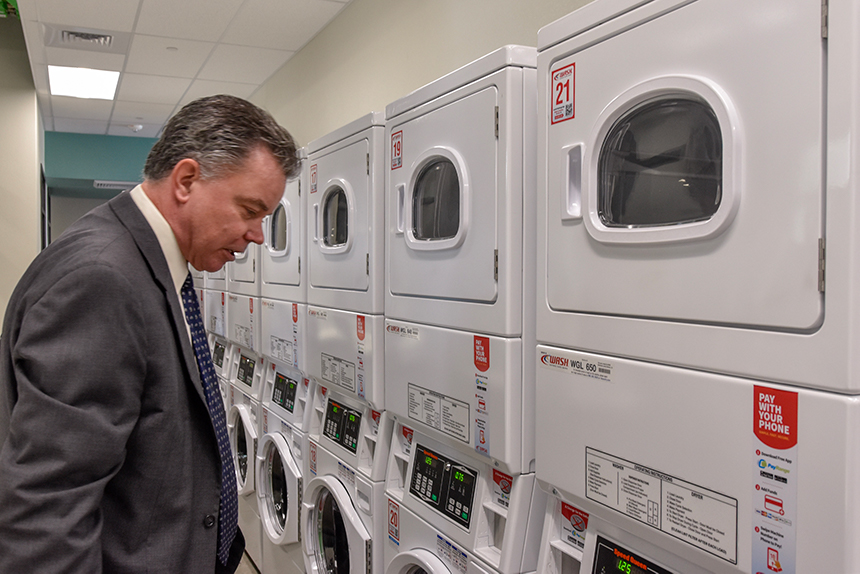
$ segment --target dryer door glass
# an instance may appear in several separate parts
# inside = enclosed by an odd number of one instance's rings
[[[336,188],[329,193],[325,200],[323,216],[323,220],[324,230],[323,239],[326,246],[337,246],[346,244],[348,236],[348,206],[346,194],[342,188]]]
[[[239,477],[241,483],[243,486],[247,479],[248,461],[248,450],[246,430],[241,416],[237,418],[236,427],[237,436],[236,441],[236,460]]]
[[[598,160],[598,208],[601,221],[606,227],[646,227],[675,225],[707,220],[715,214],[720,205],[722,184],[722,139],[717,117],[708,105],[698,100],[671,97],[648,101],[630,111],[617,120],[605,138]]]
[[[433,159],[423,167],[416,179],[413,200],[413,234],[415,239],[432,240],[454,238],[459,230],[460,214],[460,182],[455,166],[450,160],[440,157]]]
[[[286,523],[288,508],[288,487],[282,459],[278,449],[272,443],[270,447],[269,464],[269,482],[271,496],[272,514],[275,520],[279,532],[283,533]]]
[[[282,203],[277,206],[271,216],[270,221],[271,228],[270,229],[271,244],[270,249],[276,252],[282,252],[287,248],[286,209]]]
[[[337,503],[332,493],[325,488],[317,502],[317,557],[320,574],[348,574],[350,570],[348,541],[344,521]]]

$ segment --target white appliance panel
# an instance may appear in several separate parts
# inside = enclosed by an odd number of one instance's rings
[[[300,371],[305,371],[305,339],[307,316],[307,305],[263,298],[261,302],[260,320],[261,326],[261,346],[262,354],[275,361],[292,367]]]
[[[235,254],[235,260],[226,263],[225,268],[227,272],[227,292],[260,297],[260,268],[261,245],[254,243],[249,243],[244,252]]]
[[[546,248],[542,257],[546,271],[546,299],[550,310],[800,330],[816,327],[822,320],[822,297],[818,289],[818,251],[822,229],[823,69],[818,6],[801,3],[769,2],[738,5],[742,20],[721,2],[700,0],[636,21],[637,10],[540,54],[543,89],[563,89],[549,76],[574,66],[575,117],[546,126]],[[600,222],[607,209],[597,194],[601,180],[611,177],[598,166],[608,128],[624,112],[654,98],[677,98],[704,101],[716,113],[722,133],[722,202],[712,218],[726,217],[720,228],[696,231],[709,222],[608,227]],[[633,194],[623,201],[624,218],[639,211],[643,220],[649,220],[648,210],[661,208],[660,194],[671,194],[673,201],[694,204],[708,197],[696,160],[686,167],[683,158],[700,152],[695,147],[709,142],[699,131],[691,134],[650,131],[662,109],[637,132],[629,120],[626,148],[612,153],[627,155],[618,176],[630,179],[616,195]],[[581,214],[573,216],[567,207],[571,189],[580,186]],[[547,95],[540,103],[540,122],[551,123]],[[779,135],[779,127],[790,125],[790,134]]]
[[[754,558],[756,527],[764,512],[767,527],[777,532],[774,536],[796,544],[796,571],[852,572],[860,553],[854,542],[860,534],[860,508],[855,497],[833,493],[851,493],[860,478],[860,461],[855,438],[860,430],[860,398],[762,382],[540,345],[537,350],[537,477],[544,489],[634,537],[714,573],[749,572]],[[795,450],[758,447],[754,415],[760,424],[789,426],[797,441]],[[790,409],[781,406],[768,418],[767,396],[781,392],[796,400],[796,421],[792,422]],[[769,506],[777,498],[781,514]],[[769,461],[781,459],[772,469]]]
[[[368,315],[335,309],[322,308],[309,305],[307,309],[307,333],[306,337],[307,359],[305,374],[314,378],[322,385],[334,388],[339,392],[369,403],[377,410],[385,410],[384,381],[384,317],[380,315]]]
[[[226,273],[226,269],[223,265],[222,268],[215,272],[203,272],[204,284],[204,288],[208,289],[224,291],[227,291]]]
[[[222,290],[214,290],[206,289],[204,292],[204,299],[203,306],[205,321],[205,327],[208,332],[224,338],[228,338],[228,324],[227,317],[226,292]]]
[[[261,353],[260,334],[260,298],[239,294],[227,293],[227,307],[228,327],[227,338],[238,345],[246,347],[257,353]]]
[[[386,320],[385,336],[386,408],[407,424],[437,440],[443,440],[468,456],[477,453],[496,463],[499,469],[513,475],[533,470],[534,461],[532,400],[529,389],[530,385],[523,382],[523,342],[517,338],[505,338],[390,320]]]

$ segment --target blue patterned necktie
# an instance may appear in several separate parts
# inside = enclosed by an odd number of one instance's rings
[[[218,557],[222,564],[226,565],[230,549],[237,530],[237,518],[238,514],[236,478],[228,435],[223,402],[218,391],[216,377],[200,313],[198,301],[192,283],[190,272],[182,287],[181,292],[186,320],[190,328],[191,338],[208,408],[216,434],[221,460],[221,488],[219,504],[218,531]]]

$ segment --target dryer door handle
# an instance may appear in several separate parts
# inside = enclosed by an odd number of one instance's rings
[[[319,237],[319,203],[315,203],[313,208],[314,212],[314,228],[313,241],[318,243]]]
[[[562,184],[564,188],[561,193],[562,203],[562,221],[582,219],[582,169],[584,145],[579,143],[566,146],[562,148]]]
[[[396,234],[403,234],[405,226],[404,215],[406,188],[405,184],[400,184],[396,186]]]

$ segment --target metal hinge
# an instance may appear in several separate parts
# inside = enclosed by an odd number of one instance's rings
[[[368,539],[366,542],[366,574],[372,574],[372,540]]]
[[[828,25],[829,9],[828,0],[822,0],[821,5],[821,36],[824,40],[828,38]]]
[[[254,258],[252,261],[252,273],[255,273],[256,271],[256,261]]]
[[[301,273],[301,259],[299,256],[298,261],[298,273]]]
[[[818,289],[821,293],[825,292],[825,281],[826,259],[826,240],[823,238],[819,238],[819,246],[818,253],[819,251],[818,264]]]
[[[301,180],[299,180],[298,185],[298,195],[300,198],[301,194]]]
[[[367,153],[366,156],[366,167],[367,175],[370,175],[370,160],[369,153]]]
[[[369,252],[366,256],[366,274],[369,275]]]
[[[499,136],[499,106],[495,106],[495,137],[498,138]]]
[[[498,278],[498,249],[494,250],[494,278],[497,282]]]

